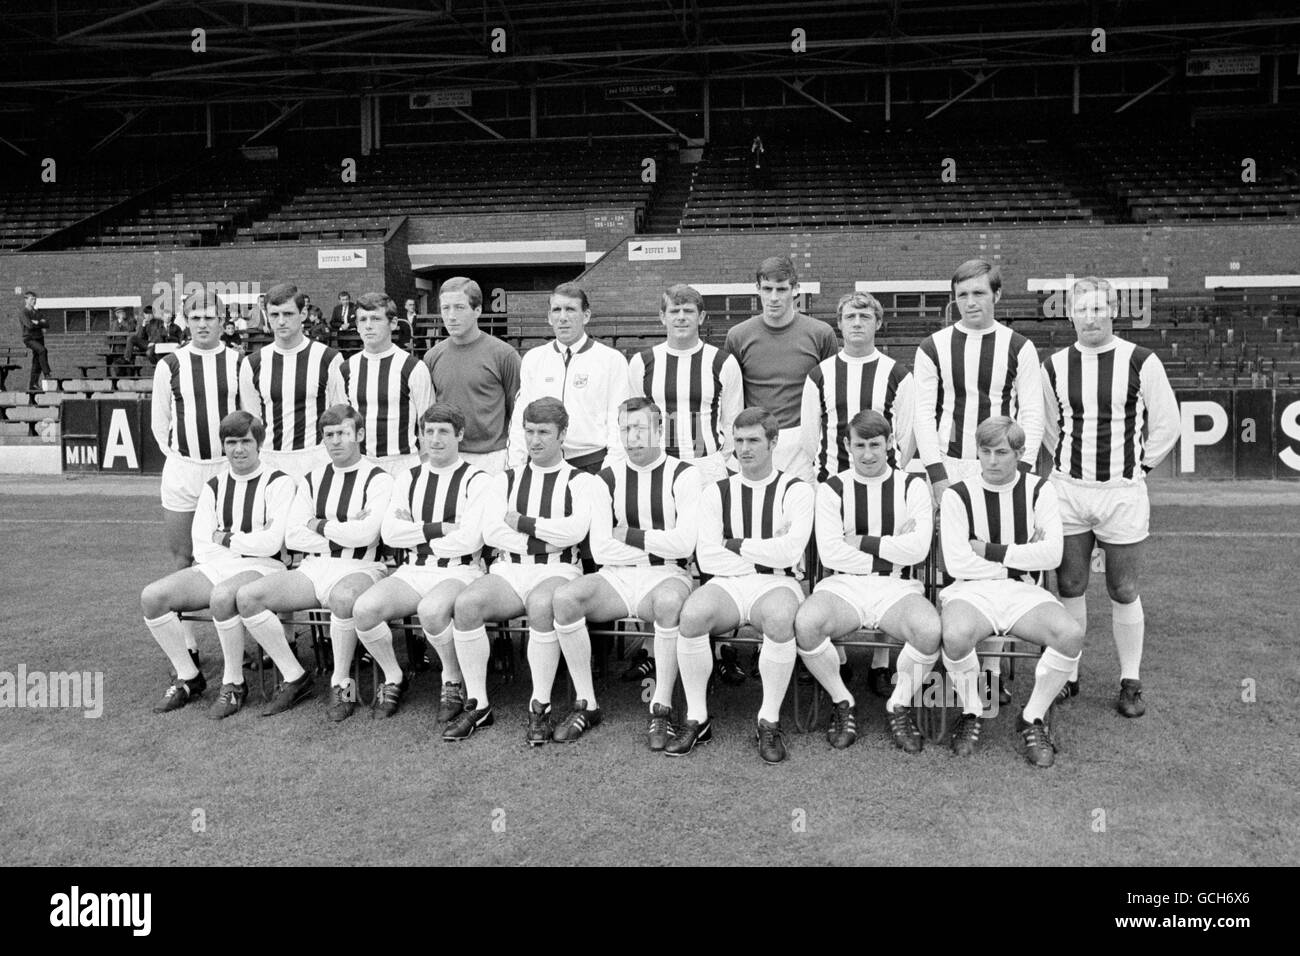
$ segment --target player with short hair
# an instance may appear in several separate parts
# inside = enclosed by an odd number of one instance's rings
[[[1026,437],[1020,468],[1027,473],[1035,467],[1044,424],[1040,365],[1036,348],[1028,338],[995,320],[995,306],[1001,296],[1001,268],[980,258],[961,263],[950,280],[953,302],[961,316],[958,322],[933,333],[919,344],[913,366],[916,396],[914,431],[917,451],[931,481],[932,496],[937,505],[949,481],[979,475],[980,464],[975,436],[977,426],[990,415],[1010,416],[1022,426]],[[984,663],[990,688],[998,683],[1002,660],[993,656]],[[996,653],[1003,643],[996,638],[987,646]],[[1005,703],[1011,698],[1004,690],[1000,695]]]
[[[940,533],[945,563],[955,582],[941,591],[943,664],[953,683],[964,714],[950,741],[955,755],[971,756],[978,744],[984,719],[977,687],[978,669],[975,647],[993,633],[1004,633],[1045,648],[1035,668],[1035,684],[1016,726],[1026,760],[1037,767],[1052,766],[1056,750],[1046,721],[1049,709],[1077,663],[1083,630],[1042,583],[1045,572],[1060,565],[1063,535],[1057,495],[1050,481],[1018,468],[1026,442],[1024,429],[1008,416],[993,415],[975,429],[981,471],[978,476],[955,481],[946,488],[941,504]]]
[[[393,343],[392,337],[396,324],[391,301],[384,293],[370,292],[357,299],[354,321],[364,348],[348,358],[343,365],[343,375],[348,403],[359,411],[365,423],[364,454],[395,478],[420,464],[416,422],[434,398],[428,366]]]
[[[606,621],[631,616],[654,624],[655,657],[661,664],[650,706],[648,744],[651,751],[662,751],[672,735],[672,696],[677,677],[678,624],[682,606],[695,585],[686,565],[695,551],[701,482],[698,469],[664,452],[662,410],[647,397],[625,399],[618,414],[625,459],[607,465],[599,474],[598,499],[591,508],[591,548],[600,570],[559,586],[552,599],[556,633],[579,699],[574,711],[555,730],[554,739],[565,743],[578,739],[589,725],[589,711],[597,711],[590,665],[591,651],[587,620]]]
[[[210,608],[222,648],[224,667],[222,690],[209,716],[219,719],[236,711],[244,696],[243,663],[245,632],[235,603],[238,588],[284,567],[281,561],[288,512],[295,490],[292,477],[267,469],[258,456],[265,430],[259,419],[245,411],[234,411],[221,418],[217,434],[226,464],[200,487],[191,529],[195,566],[177,571],[147,586],[140,597],[145,623],[175,669],[177,676],[154,713],[172,712],[202,695],[207,682],[186,647],[185,633],[176,613]]]
[[[465,277],[451,277],[439,289],[439,309],[447,337],[426,352],[424,360],[430,371],[433,387],[440,400],[458,406],[466,416],[466,437],[460,444],[462,458],[491,475],[500,474],[506,467],[506,450],[516,400],[520,387],[520,355],[511,345],[478,328],[483,304],[482,292],[477,282]]]
[[[224,345],[215,304],[200,293],[185,300],[184,311],[192,340],[177,350],[161,357],[155,369],[151,403],[151,429],[155,440],[166,456],[160,486],[166,541],[178,569],[189,568],[194,558],[191,529],[200,494],[206,482],[220,473],[226,463],[219,432],[223,418],[238,408],[241,353]],[[184,622],[186,645],[197,659],[197,645],[189,622]]]
[[[584,288],[570,281],[557,286],[549,298],[548,322],[555,333],[555,340],[527,351],[520,366],[520,389],[514,408],[508,452],[509,467],[518,468],[525,463],[526,440],[522,411],[532,401],[548,396],[558,399],[569,412],[570,423],[566,433],[564,457],[572,465],[594,476],[607,460],[619,460],[623,455],[618,433],[618,408],[629,393],[627,362],[622,353],[588,336],[585,329],[591,318],[591,308]]]
[[[279,668],[283,680],[261,716],[278,715],[315,693],[312,676],[299,663],[275,614],[322,608],[330,609],[329,633],[334,661],[328,717],[333,722],[344,720],[355,710],[356,690],[350,672],[357,639],[353,610],[356,599],[386,574],[377,556],[381,524],[392,494],[392,479],[383,469],[361,456],[365,425],[358,411],[341,403],[326,410],[320,417],[321,436],[331,462],[313,470],[301,481],[291,507],[285,538],[286,547],[306,554],[300,565],[241,588],[236,599],[245,626]],[[394,663],[375,658],[385,670],[385,680],[376,697],[373,716],[387,717],[396,712],[406,680]]]
[[[874,342],[883,322],[883,305],[868,292],[852,292],[841,297],[837,305],[838,326],[843,337],[843,348],[834,356],[824,360],[811,371],[803,387],[801,438],[804,450],[815,463],[817,481],[821,482],[852,467],[848,446],[850,420],[862,409],[878,409],[891,425],[888,467],[905,469],[914,452],[913,426],[914,382],[906,367],[877,349]],[[886,698],[891,694],[888,648],[877,648],[873,653],[867,682],[874,693]]]
[[[1113,323],[1118,311],[1114,287],[1105,279],[1088,276],[1076,280],[1070,291],[1070,313],[1077,337],[1076,343],[1051,355],[1044,363],[1043,383],[1046,412],[1044,446],[1055,454],[1051,480],[1059,498],[1065,539],[1057,583],[1064,608],[1086,630],[1086,601],[1092,548],[1098,543],[1104,550],[1106,582],[1112,613],[1112,630],[1122,673],[1116,709],[1127,718],[1145,714],[1140,673],[1144,634],[1144,613],[1137,582],[1151,515],[1144,477],[1173,449],[1182,429],[1179,408],[1162,363],[1154,352],[1114,336]],[[1063,700],[1079,693],[1077,665],[1062,693]]]
[[[530,746],[545,745],[554,732],[550,695],[562,652],[554,626],[551,598],[559,586],[580,576],[577,547],[589,531],[592,502],[599,494],[594,478],[562,458],[569,416],[560,400],[547,397],[530,402],[521,412],[530,462],[493,478],[483,503],[483,543],[498,550],[488,573],[461,592],[455,599],[453,639],[471,698],[461,716],[444,730],[444,740],[461,740],[494,721],[486,690],[486,675],[490,649],[484,625],[487,621],[503,622],[527,614],[529,629],[527,655],[533,683],[526,740]],[[600,722],[599,711],[587,711],[589,725]]]
[[[818,582],[795,616],[795,633],[800,655],[809,671],[829,693],[834,708],[826,739],[837,749],[845,749],[856,740],[855,700],[840,677],[838,656],[832,642],[861,628],[878,629],[903,645],[897,663],[897,682],[884,708],[895,745],[910,753],[920,752],[923,739],[913,717],[912,702],[939,656],[941,634],[940,617],[927,599],[914,569],[929,553],[933,532],[932,505],[923,477],[890,466],[889,453],[893,446],[890,423],[880,411],[864,408],[849,420],[846,441],[853,466],[830,477],[817,488],[815,530],[821,566],[832,573]]]
[[[724,350],[700,340],[700,329],[707,318],[702,295],[690,285],[674,284],[661,295],[659,316],[666,329],[665,341],[635,354],[629,362],[630,395],[649,397],[664,413],[664,454],[697,466],[707,480],[719,480],[727,476],[725,461],[731,454],[731,423],[743,407],[744,391],[739,362]]]
[[[386,621],[418,614],[426,637],[442,661],[442,686],[438,722],[449,723],[463,711],[466,701],[464,682],[453,642],[452,617],[456,595],[482,575],[482,501],[491,477],[463,459],[458,449],[466,428],[465,416],[453,404],[435,403],[423,412],[419,420],[423,461],[397,478],[380,533],[386,545],[405,550],[406,558],[394,573],[361,594],[352,610],[359,638],[377,661],[395,667],[392,633]]]
[[[756,728],[760,757],[769,764],[785,760],[786,752],[780,724],[780,710],[797,657],[793,621],[804,596],[798,577],[814,521],[814,495],[810,484],[772,467],[780,430],[779,420],[763,408],[746,408],[733,422],[733,436],[740,473],[706,487],[701,501],[697,553],[699,570],[713,577],[688,598],[680,613],[678,662],[688,705],[687,719],[664,749],[670,756],[684,755],[712,737],[712,723],[707,710],[706,692],[712,664],[708,638],[750,623],[764,635],[758,664],[764,694]]]
[[[240,372],[240,399],[242,407],[265,419],[269,445],[261,452],[266,463],[299,479],[314,469],[328,464],[331,458],[320,443],[318,420],[328,407],[347,401],[342,372],[343,358],[337,350],[303,336],[303,296],[292,283],[278,283],[267,292],[267,310],[274,341],[248,354]]]
[[[765,408],[778,419],[780,433],[772,464],[782,472],[811,483],[816,475],[812,460],[804,451],[800,438],[804,382],[819,363],[834,356],[839,349],[835,333],[827,323],[809,317],[795,310],[795,298],[799,293],[798,275],[791,260],[783,255],[764,258],[755,272],[756,287],[764,311],[729,329],[724,350],[736,357],[743,376],[744,406]]]

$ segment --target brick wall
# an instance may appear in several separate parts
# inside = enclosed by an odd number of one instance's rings
[[[410,216],[408,224],[408,243],[431,243],[465,241],[497,241],[553,239],[578,239],[583,237],[585,226],[584,210],[577,209],[552,212],[492,213],[469,215],[437,216]]]
[[[1243,275],[1300,272],[1300,222],[1283,223],[1081,227],[912,229],[903,228],[837,232],[684,233],[681,261],[629,262],[622,246],[591,267],[581,278],[598,310],[626,311],[637,307],[654,308],[659,291],[676,282],[749,282],[760,259],[773,254],[789,254],[803,277],[820,281],[823,299],[852,291],[854,281],[878,279],[947,279],[961,261],[978,255],[1001,265],[1008,293],[1024,294],[1026,278],[1093,273],[1124,276],[1167,275],[1173,292],[1204,292],[1204,275],[1230,273],[1230,262],[1238,262]]]
[[[15,287],[33,288],[44,296],[139,295],[147,305],[159,294],[154,283],[175,284],[175,274],[182,274],[184,282],[258,282],[263,291],[279,280],[293,280],[328,316],[340,290],[346,288],[355,296],[361,292],[386,287],[386,253],[382,242],[330,243],[323,248],[366,248],[368,266],[364,269],[317,269],[317,243],[263,243],[207,248],[182,248],[150,250],[88,250],[0,254],[0,292],[10,293]],[[0,343],[19,342],[17,315],[22,299],[13,294],[0,314]],[[404,270],[409,277],[409,259]],[[414,285],[408,278],[404,287]],[[405,257],[405,243],[400,256]]]

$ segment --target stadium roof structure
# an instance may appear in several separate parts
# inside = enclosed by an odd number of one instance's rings
[[[1286,1],[1226,4],[1204,0],[812,0],[796,3],[761,0],[417,0],[155,0],[126,4],[97,0],[56,0],[28,3],[6,0],[0,59],[0,113],[69,106],[136,110],[161,105],[278,102],[364,96],[402,95],[437,88],[514,89],[776,76],[798,93],[813,76],[964,70],[973,89],[1000,70],[1013,67],[1097,63],[1091,30],[1100,25],[1107,31],[1107,62],[1160,63],[1172,72],[1192,53],[1294,55],[1300,43],[1300,14]]]

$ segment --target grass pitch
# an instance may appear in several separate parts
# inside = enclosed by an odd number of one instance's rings
[[[210,626],[199,638],[210,687],[202,703],[159,717],[149,712],[168,682],[167,664],[141,622],[137,596],[144,583],[168,571],[153,480],[78,489],[62,481],[0,487],[0,529],[6,554],[0,606],[0,671],[103,671],[104,716],[86,720],[78,710],[0,709],[0,838],[5,863],[70,865],[227,864],[869,864],[1294,865],[1300,861],[1300,766],[1294,758],[1300,679],[1295,653],[1295,569],[1300,566],[1300,488],[1293,503],[1220,507],[1156,504],[1143,592],[1147,618],[1144,719],[1127,722],[1111,709],[1119,678],[1103,581],[1094,575],[1081,697],[1059,710],[1055,725],[1061,751],[1053,770],[1031,769],[1013,749],[1014,717],[1029,694],[1030,669],[1022,665],[1013,704],[1002,711],[974,759],[958,761],[939,745],[911,758],[890,746],[880,701],[863,687],[867,661],[856,658],[860,741],[847,752],[831,752],[821,733],[788,735],[789,761],[766,767],[756,756],[751,728],[760,697],[757,680],[715,694],[716,739],[689,758],[674,760],[646,753],[641,687],[617,683],[617,661],[601,697],[607,720],[577,744],[528,749],[522,738],[529,683],[524,665],[516,684],[492,688],[499,722],[462,745],[443,745],[436,726],[437,671],[420,675],[397,718],[373,723],[364,711],[339,726],[326,722],[322,696],[278,718],[259,719],[257,700],[230,721],[212,722],[205,715],[220,680],[219,648]],[[1243,681],[1254,681],[1255,702],[1243,701]]]

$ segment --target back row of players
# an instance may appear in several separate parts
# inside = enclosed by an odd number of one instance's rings
[[[765,312],[731,329],[722,351],[699,340],[703,300],[689,286],[673,286],[661,299],[667,340],[631,360],[585,336],[590,307],[580,287],[562,284],[549,299],[554,341],[524,356],[477,328],[482,293],[470,279],[450,279],[439,292],[448,337],[421,362],[391,344],[391,304],[381,293],[362,297],[357,323],[365,348],[349,359],[301,336],[300,295],[289,285],[267,294],[274,342],[244,360],[220,346],[215,318],[202,308],[187,309],[193,343],[160,364],[154,395],[155,434],[168,453],[162,495],[177,563],[188,569],[191,537],[199,564],[145,590],[145,618],[178,670],[162,708],[178,707],[203,688],[175,611],[211,604],[228,662],[216,714],[233,713],[241,704],[243,626],[269,651],[286,679],[268,710],[278,713],[312,692],[273,613],[328,605],[336,659],[331,716],[352,712],[347,665],[358,634],[386,672],[376,712],[394,712],[404,686],[384,620],[418,610],[443,663],[445,738],[462,739],[487,722],[485,621],[528,613],[534,687],[529,742],[574,739],[598,720],[584,622],[633,614],[655,622],[654,659],[659,669],[650,730],[651,748],[684,753],[711,734],[702,692],[714,663],[707,636],[750,621],[765,634],[758,665],[765,692],[756,733],[764,759],[783,759],[778,710],[796,658],[797,617],[817,642],[799,651],[837,705],[829,736],[838,747],[854,740],[853,705],[828,638],[869,625],[905,642],[888,708],[895,741],[911,751],[921,746],[908,702],[939,654],[940,623],[909,571],[928,552],[933,516],[923,479],[896,469],[917,451],[942,510],[943,556],[957,583],[942,593],[946,663],[966,709],[953,748],[968,753],[979,739],[980,706],[964,680],[979,670],[973,646],[992,632],[1010,633],[1047,646],[1020,728],[1030,762],[1050,763],[1052,748],[1041,721],[1052,700],[1075,689],[1088,569],[1094,538],[1104,545],[1122,675],[1120,713],[1140,716],[1141,609],[1135,576],[1148,513],[1143,477],[1170,450],[1177,435],[1177,407],[1157,357],[1113,336],[1114,292],[1104,280],[1080,279],[1071,299],[1079,341],[1039,366],[1032,343],[993,319],[1001,276],[981,259],[964,263],[951,280],[960,321],[922,342],[913,375],[873,347],[882,307],[867,293],[845,296],[838,305],[843,351],[830,328],[793,310],[798,280],[788,259],[765,259],[755,276]],[[265,540],[235,551],[263,563],[218,580],[202,568],[229,556],[202,552],[289,519],[269,496],[279,474],[301,478],[286,544],[329,562],[273,575]],[[249,473],[268,476],[251,498],[239,494],[237,455],[220,432],[236,402],[266,421],[265,447]],[[590,532],[594,552],[602,524],[587,513],[598,496],[579,486],[589,472],[608,493],[610,549],[597,553],[601,576],[582,578],[569,550]],[[820,498],[819,556],[831,575],[805,604],[795,579]],[[562,648],[576,680],[580,706],[555,729],[548,697]],[[411,548],[411,564],[380,584],[373,550],[381,535],[395,547]],[[466,467],[497,474],[499,499],[474,512]],[[1056,461],[1051,484],[1030,473],[1045,427]],[[668,709],[679,665],[688,701],[687,720],[675,728]],[[698,567],[714,580],[694,593],[684,572],[699,523]],[[1062,602],[1025,576],[1059,566]],[[665,580],[620,579],[609,568],[649,565]],[[503,555],[484,579],[474,552],[485,542]],[[262,446],[261,424],[248,417],[234,444]],[[430,487],[454,463],[460,497]],[[187,527],[196,506],[214,519]],[[964,581],[998,581],[970,592]],[[368,565],[342,574],[344,559]],[[456,554],[436,553],[445,536]],[[875,443],[880,461],[859,447]]]

